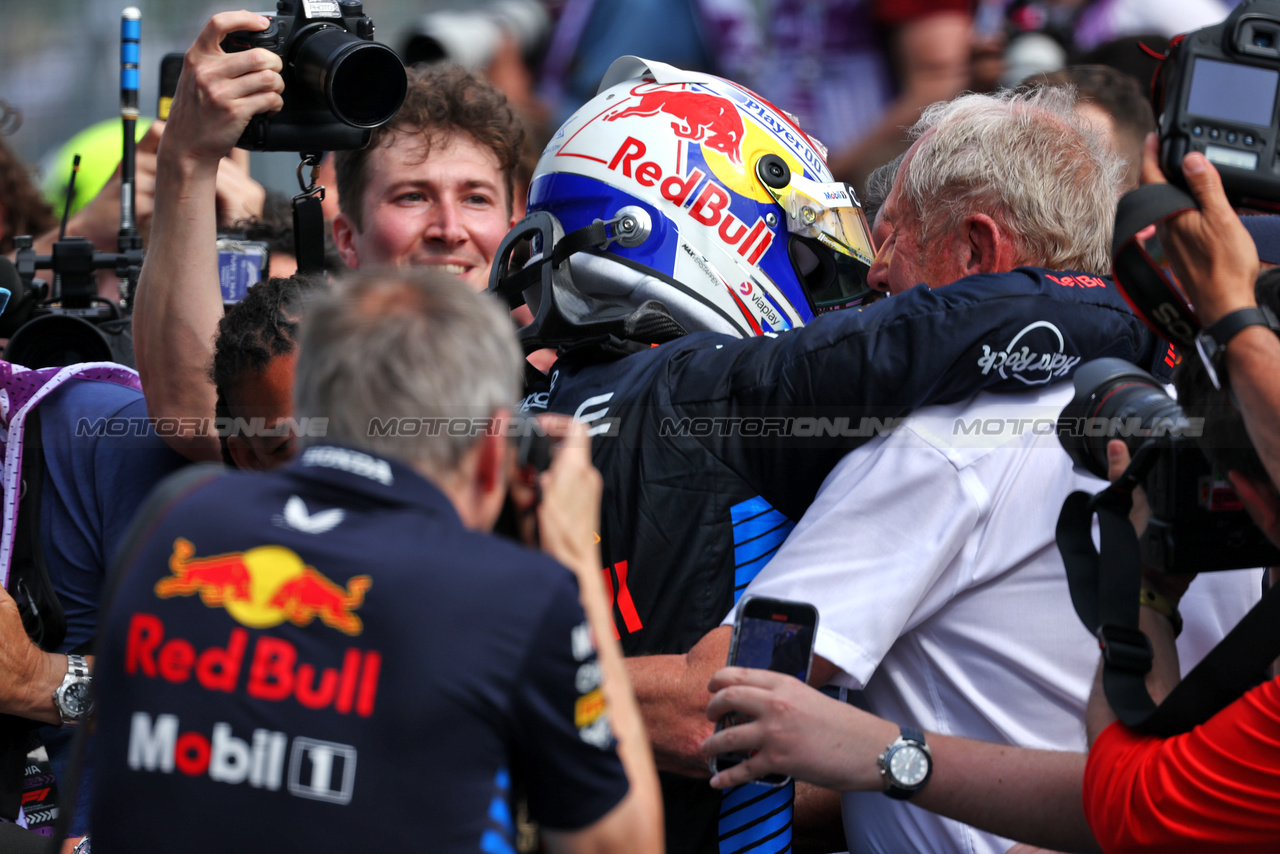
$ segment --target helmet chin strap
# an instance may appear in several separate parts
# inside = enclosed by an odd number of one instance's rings
[[[512,308],[526,304],[525,291],[537,286],[538,303],[533,322],[517,333],[525,352],[596,337],[611,336],[644,344],[661,343],[683,336],[686,330],[671,315],[667,308],[656,300],[647,300],[637,307],[628,302],[625,297],[584,293],[573,284],[571,257],[588,249],[603,250],[616,241],[624,245],[648,235],[648,225],[626,211],[608,222],[599,220],[566,235],[558,219],[547,211],[537,211],[518,223],[499,246],[491,274],[489,289],[504,298]],[[512,253],[519,245],[536,239],[544,252],[523,268],[514,272],[509,269]]]

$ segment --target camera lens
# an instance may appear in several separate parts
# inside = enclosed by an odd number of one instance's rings
[[[1059,440],[1074,463],[1101,478],[1107,478],[1108,468],[1106,445],[1113,437],[1126,441],[1131,453],[1150,436],[1159,433],[1161,426],[1168,428],[1184,422],[1182,411],[1152,376],[1124,360],[1107,358],[1087,362],[1076,371],[1074,378],[1076,393],[1074,399],[1063,409],[1058,422]]]
[[[402,105],[407,89],[407,80],[404,68],[394,51],[382,44],[363,40],[337,27],[325,26],[299,38],[294,54],[294,67],[297,78],[314,92],[320,93],[335,116],[346,124],[361,128],[377,127],[391,120]]]

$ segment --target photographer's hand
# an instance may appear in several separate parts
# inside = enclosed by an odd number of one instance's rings
[[[1203,325],[1209,325],[1231,311],[1255,305],[1254,285],[1259,269],[1256,245],[1227,200],[1219,174],[1203,154],[1194,151],[1183,159],[1183,174],[1200,209],[1185,212],[1166,221],[1160,228],[1161,244],[1171,265]],[[1149,134],[1144,144],[1142,184],[1167,183],[1158,163],[1158,142],[1155,134]]]
[[[215,170],[221,158],[229,153],[254,115],[281,110],[283,106],[284,81],[280,74],[283,66],[281,57],[264,48],[228,53],[221,48],[221,41],[231,33],[244,30],[257,32],[267,28],[269,21],[257,13],[238,11],[217,14],[211,18],[184,56],[184,66],[172,104],[168,125],[161,147],[161,159],[176,155]]]
[[[234,149],[230,155],[221,160],[217,175],[216,191],[218,212],[218,221],[220,229],[231,229],[237,222],[262,218],[266,196],[265,188],[251,177],[249,169],[249,152],[241,149]]]
[[[207,23],[185,56],[184,67],[157,155],[156,204],[150,240],[135,299],[133,322],[136,359],[151,419],[174,418],[183,432],[166,431],[163,438],[176,450],[193,460],[221,460],[218,438],[211,428],[217,395],[206,375],[223,306],[217,267],[217,179],[220,164],[254,115],[282,108],[281,58],[264,48],[226,54],[220,46],[223,37],[237,30],[262,31],[269,22],[259,14],[241,11],[217,14]]]
[[[541,497],[536,511],[541,549],[570,568],[578,579],[582,605],[596,642],[598,658],[603,674],[603,690],[609,710],[609,718],[630,785],[629,795],[607,816],[597,835],[598,850],[618,850],[624,840],[630,844],[640,840],[642,850],[660,850],[662,837],[661,798],[654,758],[627,673],[612,621],[611,604],[605,593],[598,535],[603,478],[591,462],[590,441],[584,424],[561,415],[543,415],[537,420],[550,434],[560,436],[549,468],[538,477]],[[565,850],[568,838],[553,831],[546,831],[550,850]]]
[[[1152,667],[1146,678],[1146,688],[1155,702],[1160,703],[1180,680],[1180,670],[1173,624],[1170,619],[1150,607],[1139,607],[1139,627],[1151,643],[1153,654]],[[1102,665],[1100,661],[1086,711],[1086,728],[1090,745],[1103,730],[1117,719],[1106,698],[1102,682]],[[1195,574],[1168,575],[1149,571],[1143,567],[1143,585],[1161,593],[1175,609]],[[1130,464],[1128,447],[1120,440],[1111,440],[1108,444],[1109,479],[1115,481]],[[1139,487],[1134,490],[1134,501],[1130,517],[1138,534],[1142,533],[1150,514],[1144,492]]]
[[[539,477],[541,499],[537,508],[538,532],[542,549],[575,572],[585,592],[588,586],[599,587],[603,596],[602,566],[598,535],[602,486],[602,478],[591,462],[589,439],[584,425],[566,416],[544,415],[537,420],[551,435],[560,437],[553,452],[551,465]]]

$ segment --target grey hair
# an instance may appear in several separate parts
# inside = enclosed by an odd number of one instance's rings
[[[887,198],[892,188],[896,175],[905,156],[904,151],[891,160],[874,169],[866,179],[865,191],[861,199],[864,213],[869,225],[874,226],[875,217]]]
[[[299,418],[328,418],[325,439],[299,437],[307,445],[332,440],[411,463],[432,478],[442,478],[456,471],[466,451],[480,438],[497,410],[514,408],[521,388],[523,359],[509,316],[490,295],[477,293],[440,270],[383,270],[358,272],[310,304],[303,321],[295,379],[296,410]]]
[[[920,223],[922,244],[926,246],[973,213],[985,213],[1008,231],[1013,240],[1018,263],[1101,274],[1110,273],[1110,249],[1118,191],[1126,167],[1093,126],[1075,114],[1075,91],[1041,86],[1026,92],[1003,92],[995,95],[967,94],[927,108],[910,133],[918,141],[901,185],[901,199],[908,213]]]

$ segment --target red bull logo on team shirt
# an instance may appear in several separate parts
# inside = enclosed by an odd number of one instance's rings
[[[307,626],[317,617],[326,625],[352,636],[359,635],[363,628],[361,620],[353,612],[362,605],[372,579],[367,575],[354,576],[344,589],[307,564],[292,550],[279,546],[262,546],[245,551],[197,558],[191,541],[178,537],[169,561],[171,575],[158,581],[153,590],[159,598],[198,595],[206,606],[223,608],[237,621],[252,628],[269,628],[287,621],[299,627]]]
[[[638,101],[605,114],[604,121],[614,121],[633,116],[651,117],[661,112],[674,117],[671,126],[677,137],[697,143],[725,155],[735,164],[742,165],[741,147],[744,136],[744,124],[737,108],[731,100],[703,92],[695,91],[682,84],[671,86],[656,86],[646,83],[632,89],[631,94],[638,97]]]
[[[250,634],[245,628],[232,629],[225,645],[213,645],[200,649],[185,638],[168,636],[163,621],[154,614],[136,613],[130,618],[125,653],[125,673],[131,677],[158,679],[177,685],[190,683],[210,692],[230,694],[242,691],[252,699],[273,702],[293,701],[310,710],[326,710],[368,718],[374,711],[382,661],[379,651],[348,647],[343,653],[341,665],[324,667],[301,659],[299,648],[283,638],[259,634],[250,650]]]

